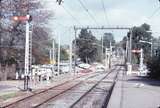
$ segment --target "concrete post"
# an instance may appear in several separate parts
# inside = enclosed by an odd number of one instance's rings
[[[142,75],[143,69],[143,58],[144,60],[143,55],[143,49],[141,47],[140,56],[140,62],[139,66],[140,70],[139,68],[140,72],[140,75]]]
[[[72,71],[72,39],[70,39],[70,49],[69,62],[70,60],[69,69],[70,74]],[[70,36],[70,38],[71,38],[71,37]]]
[[[55,46],[54,37],[53,39],[52,46],[52,50],[53,54],[52,52],[52,57],[51,57],[53,62],[52,63],[52,78],[53,80],[53,76],[55,72],[54,68],[55,68],[54,64],[55,66],[55,60],[56,62],[55,57]]]
[[[59,40],[58,45],[58,74],[60,74],[60,43],[61,45],[60,40],[60,34],[58,37],[58,42]]]

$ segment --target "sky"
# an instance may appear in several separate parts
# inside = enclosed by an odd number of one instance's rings
[[[139,26],[144,23],[151,25],[151,29],[153,32],[153,36],[157,37],[160,35],[158,35],[160,31],[160,21],[159,23],[160,15],[160,8],[157,12],[156,10],[160,7],[160,4],[158,0],[81,0],[84,5],[86,8],[86,10],[82,7],[79,1],[79,0],[62,0],[65,1],[61,4],[63,5],[58,5],[55,0],[44,0],[43,4],[46,9],[52,10],[54,17],[49,21],[49,25],[47,26],[50,26],[52,31],[53,31],[52,35],[54,35],[54,38],[58,39],[58,36],[60,36],[60,40],[62,44],[69,44],[69,43],[73,38],[74,40],[74,35],[73,26],[82,27],[90,26],[93,27],[99,27],[103,26],[108,27],[128,27]],[[110,32],[114,34],[115,40],[118,41],[122,40],[123,37],[126,36],[127,30],[92,30],[93,35],[100,39],[102,35],[106,32]],[[105,12],[101,1],[103,1],[106,10]],[[90,14],[90,16],[86,11],[87,9]]]

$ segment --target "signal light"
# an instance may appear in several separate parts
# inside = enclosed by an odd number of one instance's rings
[[[31,15],[27,15],[25,16],[13,16],[13,20],[16,21],[30,21],[28,22],[32,21],[32,16]]]
[[[13,19],[14,21],[18,21],[19,20],[18,16],[14,16]]]
[[[29,22],[33,21],[32,20],[32,16],[30,15],[28,15],[26,16]]]

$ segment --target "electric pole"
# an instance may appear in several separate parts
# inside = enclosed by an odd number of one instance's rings
[[[51,56],[52,60],[52,78],[53,80],[53,75],[55,71],[54,69],[55,59],[55,42],[53,37],[52,46],[52,58]]]
[[[129,42],[130,40],[129,44],[130,42],[129,47],[129,63],[132,64],[132,39],[133,35],[132,37],[133,33],[132,28],[130,31],[130,37]]]
[[[60,40],[60,34],[58,37],[58,74],[60,74],[60,45],[61,47],[60,43],[61,45]]]
[[[128,36],[126,36],[126,46],[125,59],[125,63],[129,61],[127,61],[128,55]]]
[[[101,57],[102,55],[101,59],[103,64],[103,56],[104,58],[103,51],[103,40],[104,42],[103,37],[102,35],[102,44],[101,42],[102,46],[101,45],[102,48],[102,52]]]
[[[68,65],[70,65],[69,67],[70,71],[71,74],[72,70],[72,38],[70,36],[70,47],[69,45],[70,49],[70,57],[69,55],[70,60],[69,58],[70,64]]]
[[[75,46],[74,51],[74,76],[76,72],[76,65],[77,63],[76,64],[77,58],[77,53],[76,55],[77,49],[77,41],[76,43],[77,37],[77,30],[75,26],[74,27],[75,35],[74,48]]]

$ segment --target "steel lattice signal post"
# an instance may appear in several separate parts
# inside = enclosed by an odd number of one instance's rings
[[[29,73],[31,76],[32,72],[31,74],[32,59],[32,31],[30,31],[29,21],[26,21],[26,35],[25,50],[25,73],[24,86],[24,90],[28,90],[29,86],[28,81],[29,83]]]
[[[24,21],[26,24],[26,31],[25,38],[26,36],[25,43],[25,65],[24,80],[24,90],[28,90],[30,88],[28,87],[29,83],[28,85],[29,79],[29,73],[31,76],[31,71],[32,57],[32,31],[30,31],[30,27],[29,23],[32,19],[33,18],[29,15],[25,15],[27,16],[13,16],[12,20],[13,19],[15,21]]]

